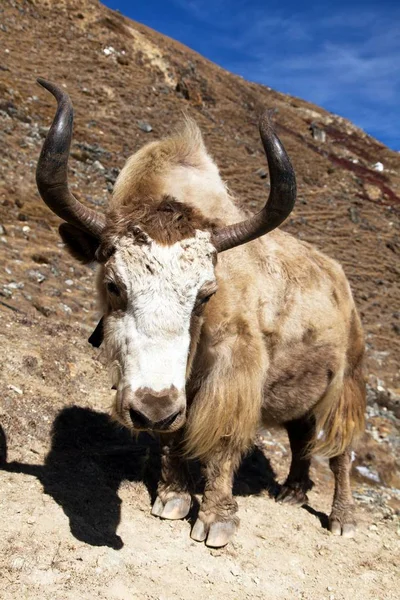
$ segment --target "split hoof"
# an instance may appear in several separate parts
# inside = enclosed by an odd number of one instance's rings
[[[186,495],[184,496],[174,496],[170,498],[164,503],[158,495],[153,505],[151,512],[152,516],[157,516],[164,519],[175,520],[183,519],[189,513],[191,506],[191,497]]]
[[[282,503],[293,505],[303,505],[308,503],[308,497],[302,486],[298,485],[286,485],[284,484],[276,497],[276,501]]]
[[[338,507],[333,506],[331,514],[329,518],[329,529],[333,535],[340,536],[347,538],[353,538],[356,531],[356,526],[354,516],[354,505],[350,504],[350,505]]]
[[[191,532],[191,538],[199,542],[205,541],[206,546],[216,548],[222,547],[228,544],[234,535],[237,529],[237,523],[233,520],[212,522],[210,525],[205,524],[200,518],[198,518]]]
[[[356,528],[354,523],[342,523],[337,520],[330,520],[329,525],[329,529],[333,535],[337,536],[341,536],[344,538],[352,538],[355,536]]]

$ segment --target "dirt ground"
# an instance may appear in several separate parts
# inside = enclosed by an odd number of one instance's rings
[[[181,521],[163,521],[149,515],[159,469],[156,441],[144,437],[135,442],[128,433],[110,422],[108,412],[111,397],[106,372],[96,351],[88,348],[85,330],[75,322],[48,326],[45,316],[34,320],[8,313],[2,313],[1,351],[2,377],[0,421],[3,425],[2,456],[5,460],[5,438],[9,453],[0,473],[0,595],[2,600],[17,599],[176,599],[243,598],[389,600],[398,598],[399,498],[394,489],[353,479],[360,528],[355,539],[334,538],[325,528],[332,494],[332,480],[325,462],[316,459],[312,475],[316,484],[307,509],[277,504],[272,497],[287,472],[289,455],[285,438],[278,432],[263,432],[262,442],[245,462],[235,484],[242,524],[233,542],[223,549],[211,550],[191,540],[189,534],[197,508],[196,502],[188,519]]]
[[[282,600],[391,600],[399,597],[400,503],[400,409],[398,353],[400,328],[399,275],[400,156],[342,119],[306,102],[232,76],[183,46],[113,12],[93,0],[60,2],[3,0],[0,7],[0,283],[0,599],[148,599],[157,600],[274,598]],[[38,198],[34,180],[35,163],[55,105],[33,82],[39,74],[67,86],[76,107],[76,126],[70,165],[71,187],[81,200],[100,209],[106,203],[117,174],[127,156],[145,142],[168,133],[184,109],[196,118],[225,178],[245,209],[253,212],[261,206],[268,189],[264,158],[257,135],[256,117],[262,106],[274,106],[276,125],[295,166],[299,191],[296,209],[284,228],[321,248],[344,263],[366,330],[368,395],[367,430],[355,454],[352,474],[359,526],[356,538],[348,540],[334,537],[325,529],[333,490],[331,475],[325,461],[314,459],[309,508],[295,508],[277,504],[273,498],[289,467],[288,443],[282,431],[262,431],[253,454],[243,463],[235,484],[241,519],[240,530],[228,547],[214,551],[189,539],[203,483],[198,479],[198,494],[188,519],[172,522],[150,516],[159,466],[156,440],[143,436],[137,442],[108,418],[112,394],[101,354],[86,342],[97,320],[93,270],[75,264],[64,251],[56,230],[58,222]],[[325,143],[311,137],[310,123],[317,123],[326,133]],[[153,132],[144,133],[137,121],[150,122]],[[379,161],[385,166],[381,173],[372,166]]]
[[[182,521],[163,521],[149,515],[159,469],[156,441],[144,437],[135,442],[128,433],[109,421],[108,410],[111,398],[106,372],[96,351],[88,348],[83,328],[76,322],[48,326],[46,318],[30,319],[9,313],[3,313],[1,340],[2,383],[0,419],[3,425],[2,455],[5,460],[5,438],[8,446],[7,460],[0,471],[0,587],[2,600],[26,598],[57,599],[174,599],[243,598],[388,600],[398,598],[399,500],[395,490],[354,478],[354,488],[358,506],[359,529],[355,539],[334,538],[325,528],[332,494],[332,479],[325,463],[316,459],[313,471],[314,486],[307,509],[277,504],[272,497],[287,472],[289,455],[285,438],[278,432],[263,432],[262,442],[241,468],[235,486],[242,524],[236,537],[225,549],[211,550],[191,540],[189,534],[197,508],[196,501],[189,518]]]

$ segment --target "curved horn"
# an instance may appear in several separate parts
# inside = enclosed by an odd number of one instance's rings
[[[268,162],[270,177],[270,193],[266,204],[260,212],[244,221],[224,227],[213,233],[212,241],[219,253],[255,239],[269,232],[279,226],[288,216],[293,209],[296,197],[296,183],[294,171],[286,152],[278,137],[273,130],[270,119],[269,111],[266,111],[262,117],[259,126],[260,134]]]
[[[56,98],[58,105],[55,117],[43,145],[36,170],[36,181],[40,195],[49,208],[63,220],[85,231],[98,238],[105,226],[105,217],[80,203],[72,194],[68,187],[67,171],[70,146],[72,137],[73,117],[73,110],[71,101],[68,94],[55,85],[39,77],[36,81],[46,89]]]

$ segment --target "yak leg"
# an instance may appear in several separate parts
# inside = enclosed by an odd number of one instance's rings
[[[167,519],[181,519],[187,516],[190,510],[191,504],[191,495],[189,491],[189,475],[186,461],[180,455],[180,445],[181,437],[179,433],[176,435],[161,435],[160,438],[162,448],[161,457],[161,477],[157,491],[157,497],[152,508],[151,514]]]
[[[335,487],[332,511],[329,518],[329,529],[335,535],[341,535],[344,537],[353,537],[355,532],[355,522],[354,513],[355,507],[351,491],[350,480],[351,459],[349,450],[336,457],[330,459],[329,464],[335,478]]]
[[[234,499],[232,494],[233,478],[235,470],[239,464],[241,456],[240,452],[228,452],[228,447],[222,447],[206,464],[203,471],[205,476],[205,489],[197,520],[191,532],[192,539],[199,541],[205,541],[206,545],[212,547],[220,547],[226,545],[234,534],[239,524],[239,520],[236,514],[238,508],[237,503]]]
[[[314,431],[314,425],[311,419],[303,418],[285,424],[288,433],[292,456],[290,470],[288,476],[279,493],[275,500],[291,504],[303,504],[308,502],[307,492],[314,486],[309,476],[310,460],[307,456],[308,447],[313,437]]]

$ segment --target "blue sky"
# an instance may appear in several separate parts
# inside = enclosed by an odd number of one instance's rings
[[[102,0],[106,5],[183,43],[226,69],[251,80],[315,103],[350,120],[395,150],[400,150],[400,2],[385,0],[347,0],[316,1],[234,0]]]

